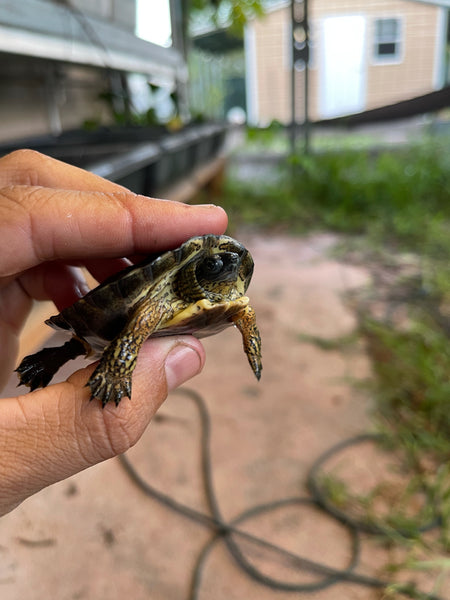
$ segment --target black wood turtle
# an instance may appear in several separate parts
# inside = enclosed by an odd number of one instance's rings
[[[234,324],[242,334],[244,349],[254,373],[259,380],[262,368],[260,336],[253,311],[245,294],[253,273],[253,260],[246,248],[231,237],[211,234],[192,238],[174,250],[150,257],[138,264],[130,266],[109,278],[72,305],[46,321],[49,326],[72,334],[71,339],[62,346],[46,348],[23,359],[17,370],[21,384],[25,384],[33,390],[47,385],[60,367],[69,360],[81,355],[101,360],[87,383],[90,388],[92,398],[98,398],[104,407],[109,400],[118,405],[123,396],[131,397],[131,380],[140,347],[148,337],[182,334],[192,334],[198,337],[212,335]]]

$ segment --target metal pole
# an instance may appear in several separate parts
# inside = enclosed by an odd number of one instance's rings
[[[291,7],[291,111],[290,134],[290,153],[292,156],[295,152],[296,146],[296,101],[295,78],[296,68],[295,70],[296,55],[294,35],[295,23],[295,0],[291,0],[290,9]]]
[[[291,18],[292,40],[291,91],[291,119],[290,146],[291,154],[295,154],[296,144],[296,74],[297,68],[301,65],[304,76],[304,110],[303,119],[304,151],[307,155],[310,150],[310,129],[309,106],[309,89],[310,85],[309,76],[309,35],[308,12],[308,0],[291,0]]]
[[[304,152],[307,156],[310,151],[310,130],[309,107],[309,34],[308,11],[308,0],[304,0],[304,17],[303,24],[305,33],[306,57],[304,62],[305,66],[304,77],[304,122],[303,126],[304,130]]]

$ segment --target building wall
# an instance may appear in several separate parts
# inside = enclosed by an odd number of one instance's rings
[[[290,113],[290,68],[291,62],[289,53],[288,40],[290,35],[289,20],[289,8],[269,13],[254,23],[251,37],[254,55],[253,67],[256,71],[256,76],[254,80],[256,97],[255,111],[260,121],[268,122],[274,119],[285,121]]]
[[[384,104],[386,96],[389,102],[393,102],[425,93],[435,88],[434,74],[437,57],[437,49],[436,45],[439,15],[439,9],[430,5],[412,2],[397,2],[388,3],[389,7],[383,11],[383,16],[399,16],[402,20],[404,29],[403,40],[403,61],[398,64],[383,65],[374,63],[371,55],[369,59],[367,99],[369,108]],[[369,39],[373,39],[373,30],[369,27]]]
[[[5,142],[72,129],[81,128],[86,121],[94,121],[105,124],[112,121],[111,111],[100,94],[108,89],[108,73],[102,69],[41,59],[36,57],[11,54],[2,54],[0,64],[0,115],[2,115],[2,126],[0,130],[0,141]],[[73,0],[72,4],[76,10],[80,11],[80,19],[84,15],[89,15],[117,25],[121,28],[134,33],[135,25],[135,0]],[[95,52],[95,39],[92,43]]]
[[[366,42],[367,62],[367,83],[366,108],[372,108],[428,92],[434,88],[434,64],[436,57],[436,46],[439,12],[437,7],[419,2],[404,0],[374,0],[363,2],[359,0],[311,0],[311,17],[312,27],[315,28],[320,20],[329,15],[353,14],[364,15],[367,20],[367,38]],[[378,18],[391,18],[399,18],[402,24],[402,57],[399,63],[377,63],[373,57],[374,22]]]
[[[321,68],[323,57],[322,25],[325,18],[354,15],[363,16],[366,24],[365,30],[364,109],[373,108],[416,96],[436,88],[436,76],[437,62],[440,58],[438,49],[439,31],[442,15],[442,9],[418,2],[405,0],[310,0],[310,12],[309,16],[312,47],[310,67],[310,118],[321,119],[319,103]],[[251,25],[249,37],[255,54],[256,74],[253,90],[249,90],[249,94],[254,94],[255,116],[260,123],[267,123],[274,119],[289,123],[291,117],[290,100],[291,79],[289,50],[290,46],[290,9],[288,5],[273,11]],[[375,59],[373,51],[374,23],[377,18],[399,18],[402,30],[400,60],[384,63]],[[296,76],[297,95],[296,110],[297,121],[302,121],[304,108],[303,97],[304,73],[298,72]]]
[[[81,128],[87,122],[108,125],[113,121],[113,114],[110,106],[101,96],[110,89],[111,82],[117,82],[123,72],[123,67],[106,69],[112,54],[126,57],[127,47],[124,43],[117,48],[106,49],[94,28],[83,17],[93,17],[103,24],[114,25],[113,33],[124,34],[122,39],[134,41],[136,14],[136,0],[72,0],[71,5],[75,12],[75,19],[67,11],[55,13],[53,9],[58,3],[52,0],[44,0],[38,7],[32,6],[35,12],[27,12],[22,4],[21,11],[15,10],[16,2],[9,0],[2,9],[0,27],[14,27],[16,40],[23,34],[25,52],[27,52],[27,35],[29,31],[41,36],[44,47],[47,40],[58,39],[67,40],[69,60],[49,59],[45,53],[39,54],[39,42],[33,42],[33,51],[28,54],[17,53],[16,48],[4,45],[0,54],[0,114],[2,118],[2,126],[0,130],[0,142],[8,142],[45,134],[56,134],[62,131]],[[71,62],[70,50],[77,45],[77,39],[71,37],[71,26],[74,22],[81,25],[87,39],[87,52],[99,58],[98,66],[82,63]],[[128,71],[142,72],[142,66],[153,65],[147,59],[147,55],[139,56],[140,46],[130,48],[129,61],[124,65]],[[167,79],[174,78],[175,68],[168,67]],[[54,17],[48,27],[44,15]],[[18,15],[16,20],[9,18],[9,13]],[[38,9],[43,7],[48,10],[43,15]],[[141,60],[134,67],[136,58]]]
[[[84,14],[90,15],[116,24],[131,32],[135,32],[136,10],[136,4],[135,0],[72,0],[72,5]]]
[[[111,121],[111,112],[105,102],[100,99],[99,94],[107,89],[106,74],[96,69],[72,65],[60,65],[34,58],[9,55],[8,60],[0,61],[0,113],[3,117],[0,132],[0,141],[4,142],[39,135],[51,133],[55,134],[62,130],[80,128],[86,120],[107,123]]]

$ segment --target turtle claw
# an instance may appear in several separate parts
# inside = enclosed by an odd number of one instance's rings
[[[123,397],[131,398],[131,377],[114,378],[110,373],[102,371],[97,367],[93,374],[86,385],[91,389],[91,401],[95,398],[100,400],[102,404],[102,408],[104,408],[108,402],[113,401],[117,407]]]

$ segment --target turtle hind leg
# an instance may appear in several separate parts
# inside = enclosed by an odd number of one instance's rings
[[[40,387],[46,387],[61,366],[68,361],[86,353],[86,348],[79,340],[73,338],[61,346],[45,348],[34,354],[25,357],[16,370],[20,380],[18,385],[26,385],[32,391]]]

